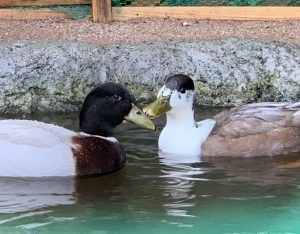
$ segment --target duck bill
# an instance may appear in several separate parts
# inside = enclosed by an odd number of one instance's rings
[[[143,108],[143,112],[150,118],[155,118],[171,110],[170,101],[170,96],[159,96],[156,100],[147,106]]]
[[[130,112],[127,116],[124,117],[124,119],[128,122],[136,124],[144,128],[150,129],[155,131],[156,129],[156,128],[153,122],[144,114],[142,110],[137,107],[137,106],[133,104],[133,106]]]

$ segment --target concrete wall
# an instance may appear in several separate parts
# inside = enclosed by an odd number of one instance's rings
[[[264,101],[291,101],[300,100],[300,45],[293,45],[278,43],[249,40],[227,39],[228,40],[181,42],[127,44],[108,46],[98,46],[73,42],[21,41],[0,45],[0,113],[9,113],[41,111],[71,111],[78,110],[86,94],[98,83],[108,81],[113,81],[125,84],[136,96],[140,101],[145,102],[155,97],[156,92],[168,76],[177,73],[185,73],[194,79],[197,92],[197,103],[202,105],[221,106],[238,105],[251,102]]]

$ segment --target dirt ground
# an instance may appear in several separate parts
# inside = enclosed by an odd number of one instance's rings
[[[0,43],[17,40],[32,39],[68,40],[77,41],[83,41],[102,45],[120,43],[129,43],[159,41],[182,40],[209,40],[227,38],[232,37],[246,39],[258,39],[300,44],[300,20],[290,21],[217,21],[208,20],[192,21],[187,21],[160,19],[138,19],[122,22],[114,22],[110,24],[98,24],[94,23],[89,19],[79,20],[81,21],[63,19],[64,20],[14,21],[16,20],[0,20]]]

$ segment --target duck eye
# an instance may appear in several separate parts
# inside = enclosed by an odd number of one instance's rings
[[[185,88],[181,88],[180,91],[183,95],[186,91],[186,89]]]
[[[113,99],[117,101],[123,100],[122,99],[122,97],[118,95],[113,95],[112,98]]]

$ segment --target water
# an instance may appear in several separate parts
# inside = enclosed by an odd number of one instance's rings
[[[116,136],[126,149],[128,160],[126,167],[115,173],[99,177],[78,179],[70,178],[39,178],[35,179],[13,178],[0,178],[0,233],[91,233],[95,234],[118,233],[201,233],[209,234],[220,233],[300,233],[300,168],[288,169],[279,169],[280,165],[297,160],[296,157],[281,157],[271,158],[267,157],[238,159],[232,158],[207,158],[203,159],[195,158],[188,158],[183,161],[181,157],[174,158],[167,155],[158,155],[156,143],[160,131],[164,123],[164,118],[157,121],[160,130],[155,133],[129,124],[124,124],[116,129]],[[77,131],[77,113],[72,113],[29,116],[16,116],[20,118],[32,118],[60,125]],[[212,115],[213,111],[201,111],[197,109],[199,113],[198,119],[205,118]]]

